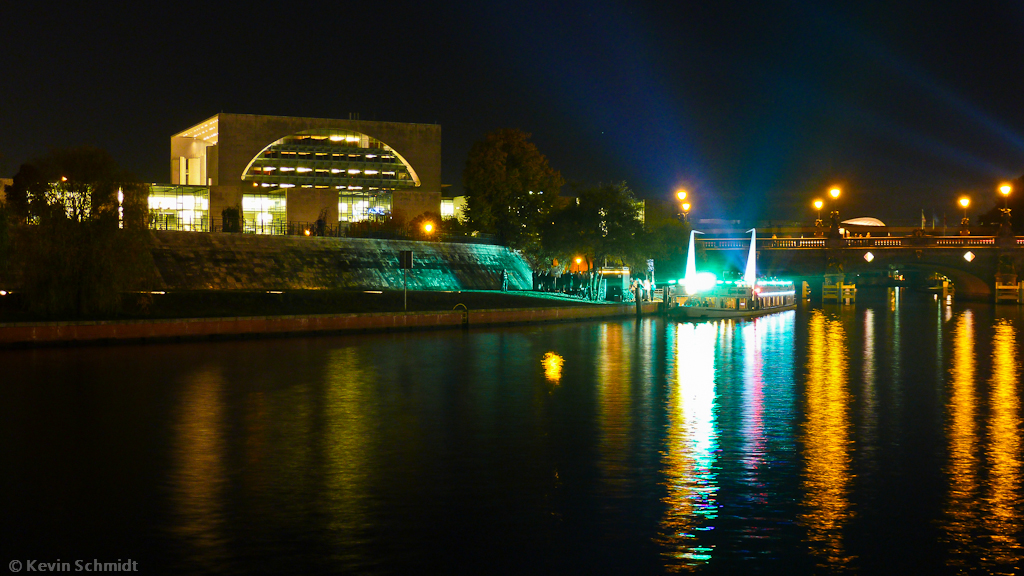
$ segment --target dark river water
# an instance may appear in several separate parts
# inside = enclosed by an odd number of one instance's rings
[[[722,573],[869,574],[1017,573],[1022,564],[1024,533],[1021,360],[1024,318],[1017,307],[951,304],[882,291],[862,296],[856,307],[811,306],[750,321],[675,322],[659,318],[488,329],[246,341],[0,351],[3,481],[3,562],[63,562],[135,560],[141,573],[596,574]]]

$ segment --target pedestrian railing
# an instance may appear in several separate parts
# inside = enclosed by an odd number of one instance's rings
[[[757,238],[757,250],[785,250],[820,249],[828,247],[843,248],[925,248],[995,247],[999,243],[996,236],[954,236],[942,237],[926,236],[920,237],[911,236],[907,237],[862,237],[829,239],[823,238]],[[698,246],[706,250],[749,250],[750,240],[741,238],[697,238]],[[1010,241],[1019,246],[1024,245],[1024,236]]]

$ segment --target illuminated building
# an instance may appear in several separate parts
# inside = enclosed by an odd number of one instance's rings
[[[237,208],[248,232],[286,234],[288,223],[311,223],[323,218],[328,226],[385,217],[389,213],[408,221],[423,212],[440,213],[441,130],[439,125],[368,121],[230,114],[220,113],[171,137],[171,182],[175,187],[162,187],[151,196],[150,208],[158,223],[174,219],[177,229],[202,229],[203,219],[220,220],[224,209]]]

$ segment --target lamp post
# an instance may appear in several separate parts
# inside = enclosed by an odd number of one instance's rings
[[[685,202],[688,195],[688,192],[684,189],[680,189],[676,191],[676,196],[680,204],[680,210],[679,217],[681,221],[686,222],[686,211],[688,210],[689,204]]]
[[[817,211],[817,217],[814,225],[815,227],[815,237],[821,237],[823,234],[822,227],[823,229],[823,224],[821,218],[821,210],[824,204],[824,203],[821,199],[817,199],[813,201],[813,205]]]
[[[1004,207],[1001,211],[1001,220],[998,234],[1002,237],[1012,237],[1013,235],[1011,212],[1008,206],[1008,197],[1012,191],[1012,187],[1009,183],[1004,183],[999,186],[998,190],[1004,198]]]
[[[833,200],[832,210],[830,214],[830,221],[829,238],[840,238],[841,236],[839,229],[839,214],[837,201],[841,193],[840,187],[833,187],[828,192]]]
[[[691,207],[691,203],[686,203],[684,202],[681,207],[682,207],[683,222],[688,224],[688,213]]]
[[[970,198],[966,196],[962,196],[958,201],[959,205],[963,208],[964,212],[964,216],[961,222],[961,228],[959,234],[963,236],[964,235],[970,235],[969,224],[969,219],[967,215],[967,209],[970,204]]]

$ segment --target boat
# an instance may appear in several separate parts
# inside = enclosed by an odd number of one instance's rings
[[[792,281],[775,279],[756,279],[756,230],[751,228],[751,240],[746,267],[742,278],[731,280],[720,280],[709,272],[697,273],[695,268],[694,235],[698,231],[691,231],[686,272],[682,285],[684,294],[670,296],[667,312],[670,316],[689,319],[712,318],[750,318],[796,308],[796,291]]]

